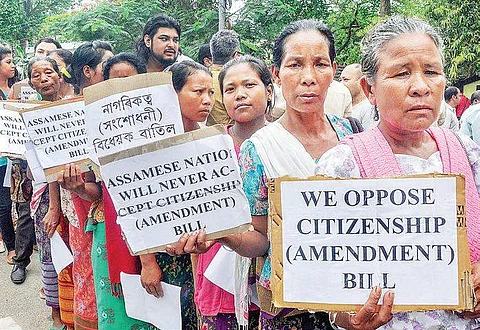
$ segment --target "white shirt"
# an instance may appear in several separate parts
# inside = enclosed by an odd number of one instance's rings
[[[365,130],[369,128],[374,127],[378,125],[378,120],[374,120],[375,114],[375,107],[370,103],[368,99],[366,99],[352,107],[352,116],[360,121],[362,125]]]

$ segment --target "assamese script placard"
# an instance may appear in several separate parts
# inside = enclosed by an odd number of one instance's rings
[[[66,164],[83,160],[87,158],[87,138],[85,124],[85,108],[83,100],[76,99],[53,102],[48,105],[44,105],[31,110],[26,110],[22,115],[26,128],[33,143],[40,163],[44,170]]]
[[[433,175],[428,177],[372,179],[328,180],[317,177],[310,180],[276,180],[272,187],[270,216],[272,228],[272,289],[276,306],[324,310],[355,310],[355,305],[363,304],[374,286],[379,285],[384,291],[391,290],[395,292],[394,310],[467,309],[472,306],[473,299],[469,282],[470,267],[464,215],[464,190],[463,176]]]
[[[168,244],[174,243],[185,233],[189,233],[205,228],[209,239],[221,237],[231,233],[244,230],[250,222],[250,213],[248,203],[244,194],[233,142],[220,125],[184,134],[147,145],[131,149],[100,159],[101,174],[118,214],[117,218],[132,253],[139,254],[162,250]]]
[[[171,75],[166,73],[150,73],[115,79],[105,81],[90,88],[85,89],[84,94],[86,105],[86,117],[89,145],[95,157],[101,157],[134,147],[176,135],[184,132],[177,95],[171,83]]]
[[[30,140],[30,139],[22,119],[19,113],[15,111],[0,109],[0,154],[3,156],[10,156],[22,158],[26,150],[24,144]]]

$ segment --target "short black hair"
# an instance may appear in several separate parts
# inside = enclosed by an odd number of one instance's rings
[[[232,30],[220,30],[215,33],[212,37],[210,41],[210,50],[212,55],[212,59],[214,64],[219,64],[223,65],[233,58],[236,52],[240,47],[240,38],[239,34]]]
[[[5,46],[1,45],[0,46],[0,61],[4,59],[6,55],[12,54],[12,50],[9,48]]]
[[[474,101],[479,101],[480,103],[480,90],[478,90],[473,93],[472,93],[470,101],[472,102],[470,103],[474,103]]]
[[[316,31],[323,35],[328,41],[330,62],[333,64],[336,57],[335,44],[333,32],[325,25],[322,21],[313,19],[307,19],[303,20],[300,20],[293,22],[286,26],[280,34],[276,39],[274,43],[273,52],[273,58],[272,62],[276,69],[280,68],[284,55],[284,48],[286,40],[289,36],[301,31]]]
[[[209,58],[210,60],[212,59],[212,55],[210,49],[210,45],[208,44],[204,44],[200,46],[198,51],[197,62],[203,65],[204,65],[204,63],[203,61],[205,57]]]
[[[145,62],[141,60],[137,54],[132,52],[122,52],[108,59],[105,63],[103,70],[103,76],[106,81],[110,78],[110,71],[112,67],[116,64],[125,62],[135,68],[138,74],[145,73],[147,72],[147,70]]]
[[[454,86],[451,86],[445,89],[444,96],[446,102],[450,101],[453,97],[458,95],[460,91],[459,90],[458,88]]]
[[[144,40],[144,36],[147,35],[151,38],[156,34],[159,28],[171,28],[176,30],[179,38],[181,34],[181,28],[179,23],[173,18],[167,15],[163,14],[159,14],[150,18],[145,25],[141,36],[136,43],[136,47],[137,53],[143,61],[147,62],[150,55],[150,50],[145,44]]]
[[[212,74],[204,65],[188,60],[176,63],[171,66],[169,70],[172,74],[173,87],[177,93],[181,91],[184,86],[187,82],[189,77],[194,74],[198,71],[203,71],[212,76]]]
[[[46,38],[42,38],[38,40],[34,46],[34,52],[36,52],[36,50],[39,44],[43,42],[46,43],[51,43],[55,45],[57,49],[62,49],[62,47],[60,43],[56,40],[52,38],[48,38],[48,37]]]

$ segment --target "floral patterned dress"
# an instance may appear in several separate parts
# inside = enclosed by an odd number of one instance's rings
[[[187,330],[197,330],[197,320],[196,311],[194,303],[194,286],[192,266],[191,258],[189,254],[178,256],[171,256],[165,253],[156,253],[156,260],[163,273],[162,281],[172,285],[175,285],[181,287],[180,297],[182,317],[182,329]]]

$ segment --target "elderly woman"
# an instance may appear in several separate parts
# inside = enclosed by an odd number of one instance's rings
[[[47,214],[52,214],[54,206],[50,204],[50,199],[60,198],[58,192],[50,191],[47,182],[33,182],[33,194],[31,204],[31,213],[34,220],[36,238],[40,248],[42,277],[42,281],[46,299],[46,305],[52,308],[52,317],[53,323],[51,329],[64,329],[64,324],[71,327],[73,326],[73,310],[67,305],[71,305],[73,298],[73,283],[60,283],[52,261],[49,233],[53,233],[58,223],[52,223],[48,219]],[[53,59],[44,57],[35,57],[30,62],[27,68],[28,76],[30,85],[36,90],[44,101],[56,101],[60,99],[60,86],[61,74],[58,65]],[[64,270],[59,277],[63,278],[64,273],[68,273],[68,270]],[[69,291],[69,295],[64,293]],[[60,300],[60,291],[62,298]],[[62,307],[63,314],[60,309]]]
[[[314,20],[303,20],[292,23],[285,28],[275,41],[273,54],[274,76],[275,82],[281,86],[286,103],[286,112],[280,120],[261,129],[242,145],[239,160],[245,193],[250,204],[254,230],[241,234],[229,236],[220,240],[224,244],[242,256],[257,258],[257,276],[261,311],[260,320],[260,329],[330,329],[329,316],[325,313],[310,313],[303,311],[288,309],[279,310],[273,307],[270,289],[270,255],[267,231],[268,198],[267,189],[267,179],[289,175],[299,177],[307,177],[314,174],[316,163],[325,152],[335,146],[339,140],[352,132],[349,122],[337,116],[324,113],[324,103],[328,88],[336,70],[334,40],[332,32],[321,22]],[[339,325],[351,329],[373,329],[385,323],[390,319],[394,293],[386,293],[383,304],[378,313],[374,313],[376,304],[380,298],[380,289],[373,290],[367,303],[356,315],[336,314]],[[183,250],[192,253],[203,252],[211,243],[202,241],[196,234],[192,237],[180,239],[179,245],[187,247],[196,246]],[[197,239],[195,246],[190,241]]]
[[[438,173],[463,173],[466,179],[466,205],[468,240],[474,275],[478,272],[480,253],[478,239],[480,232],[478,223],[480,178],[477,174],[480,170],[480,148],[465,136],[457,137],[448,130],[429,128],[438,115],[445,85],[445,78],[443,70],[442,43],[440,37],[432,27],[420,20],[395,17],[374,28],[365,38],[362,43],[362,67],[364,75],[361,82],[364,91],[371,103],[378,108],[380,119],[378,127],[344,140],[336,147],[326,152],[318,164],[316,172],[342,178],[361,177],[381,177],[405,174]],[[478,325],[472,318],[480,315],[474,312],[462,315],[448,311],[397,313],[383,329],[421,330],[425,329],[477,329]],[[474,282],[478,292],[478,279],[473,278]]]

